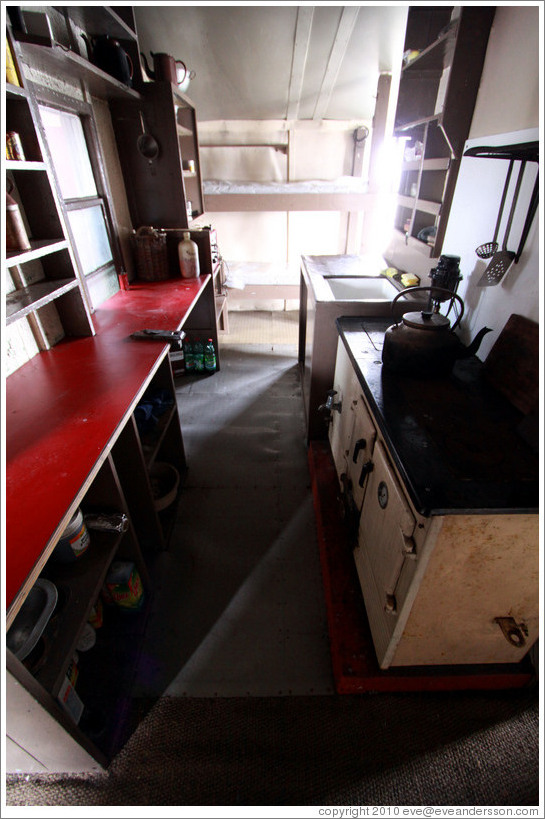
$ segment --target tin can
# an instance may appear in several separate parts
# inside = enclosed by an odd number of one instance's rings
[[[23,161],[25,157],[19,134],[14,131],[8,131],[6,134],[6,145],[11,159]]]

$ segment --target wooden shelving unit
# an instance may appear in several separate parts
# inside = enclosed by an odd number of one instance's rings
[[[441,251],[464,144],[468,135],[480,81],[489,35],[495,12],[494,7],[444,7],[422,6],[409,9],[404,51],[420,52],[403,66],[395,119],[395,135],[406,141],[395,219],[395,230],[400,235],[395,241],[395,247],[405,247],[401,262],[395,258],[395,265],[410,270],[412,253],[438,258]]]
[[[21,85],[8,84],[5,90],[6,129],[19,135],[25,158],[5,160],[6,183],[19,207],[31,248],[7,250],[4,262],[7,273],[6,316],[10,329],[19,322],[28,322],[40,350],[55,348],[54,355],[16,367],[8,380],[7,403],[12,422],[7,429],[7,461],[10,531],[7,560],[7,629],[11,627],[37,577],[47,577],[59,588],[59,601],[37,647],[21,661],[8,651],[9,678],[27,698],[25,707],[13,710],[9,738],[30,759],[48,760],[48,729],[27,732],[29,715],[37,708],[38,722],[55,733],[67,760],[82,749],[101,765],[107,765],[130,726],[130,682],[135,672],[140,643],[133,630],[143,631],[152,593],[149,570],[155,551],[166,547],[170,523],[167,515],[155,511],[148,470],[154,460],[167,460],[178,468],[183,483],[186,463],[170,365],[164,345],[135,346],[127,394],[119,400],[119,385],[127,379],[111,356],[136,328],[130,321],[145,321],[124,310],[123,292],[113,339],[108,310],[91,313],[84,279],[78,268],[39,112],[36,72],[58,76],[105,100],[128,100],[140,106],[144,96],[95,66],[84,55],[82,32],[91,38],[105,34],[119,38],[139,69],[133,84],[142,85],[133,12],[130,7],[52,7],[49,12],[57,45],[47,47],[41,39],[6,29]],[[109,609],[96,649],[82,654],[76,690],[85,708],[77,723],[58,699],[82,631],[100,595],[113,559],[133,562],[142,580],[147,605],[131,618]],[[125,513],[129,528],[123,533],[90,531],[90,546],[79,559],[63,566],[55,557],[55,545],[78,506],[84,511]],[[145,455],[132,410],[147,388],[171,391],[172,403]],[[29,469],[18,462],[35,445],[43,450],[34,462],[45,466],[33,470],[33,501],[37,503],[33,536],[20,536],[30,515],[14,511],[28,494]],[[172,330],[204,293],[206,278],[171,296],[180,307],[165,314]],[[64,462],[63,472],[49,493],[50,457]],[[100,442],[86,450],[86,430],[72,431],[70,425],[88,422],[89,434]],[[82,451],[71,458],[60,454],[70,439]],[[93,721],[96,713],[104,716],[103,732],[95,736]],[[103,405],[105,382],[116,388]],[[134,650],[121,652],[118,645],[134,640]],[[69,336],[80,337],[83,346],[71,346]],[[144,312],[150,295],[137,304]],[[110,671],[117,665],[114,686]],[[178,139],[187,140],[186,128]],[[47,416],[40,424],[37,413]]]
[[[7,249],[5,263],[9,276],[6,297],[6,313],[8,326],[28,318],[38,349],[48,349],[64,337],[94,335],[94,330],[85,285],[80,275],[70,243],[61,205],[58,198],[53,169],[49,163],[32,84],[22,69],[24,59],[20,46],[8,27],[7,34],[22,85],[6,84],[6,129],[18,133],[25,159],[5,160],[6,187],[19,206],[31,249]],[[45,307],[48,312],[47,317],[41,313]]]
[[[143,100],[140,104],[125,100],[110,100],[110,106],[124,179],[128,194],[129,207],[132,221],[135,228],[145,225],[152,225],[163,228],[187,228],[192,221],[203,214],[204,206],[195,108],[191,100],[170,83],[165,81],[154,81],[143,85],[141,91]],[[155,137],[159,145],[159,155],[154,159],[148,159],[139,152],[137,144],[138,138],[142,133],[142,114],[146,131]],[[195,172],[184,171],[184,164],[192,161],[195,165]]]

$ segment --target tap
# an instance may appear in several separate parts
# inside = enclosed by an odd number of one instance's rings
[[[318,411],[330,413],[335,410],[341,413],[342,411],[342,401],[334,402],[333,398],[337,393],[337,391],[332,389],[327,391],[327,396],[326,403],[318,406]]]

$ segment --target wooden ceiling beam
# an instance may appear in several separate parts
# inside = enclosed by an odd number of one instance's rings
[[[351,6],[343,8],[341,17],[324,76],[313,114],[313,120],[319,120],[325,117],[331,96],[339,70],[345,55],[359,11],[359,6]]]
[[[298,116],[301,97],[304,74],[308,55],[314,8],[306,6],[302,6],[298,8],[293,54],[288,97],[288,103],[286,117],[289,120],[295,120]]]

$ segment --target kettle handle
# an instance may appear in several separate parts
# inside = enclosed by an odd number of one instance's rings
[[[146,74],[148,75],[150,79],[155,80],[155,71],[150,69],[147,59],[146,55],[142,52],[140,52],[140,56],[141,56]],[[150,52],[152,55],[153,57],[153,52]]]
[[[398,299],[410,293],[420,292],[425,291],[430,293],[437,292],[457,299],[460,305],[460,313],[453,325],[451,329],[454,330],[459,325],[464,313],[464,303],[461,297],[457,294],[445,288],[437,287],[433,286],[429,287],[423,286],[416,286],[407,288],[396,295],[392,301],[391,308],[393,308]]]
[[[183,67],[184,71],[184,78],[179,83],[178,81],[178,85],[182,84],[184,82],[188,75],[188,73],[186,65],[182,60],[175,60],[175,64],[177,65],[181,65]]]

